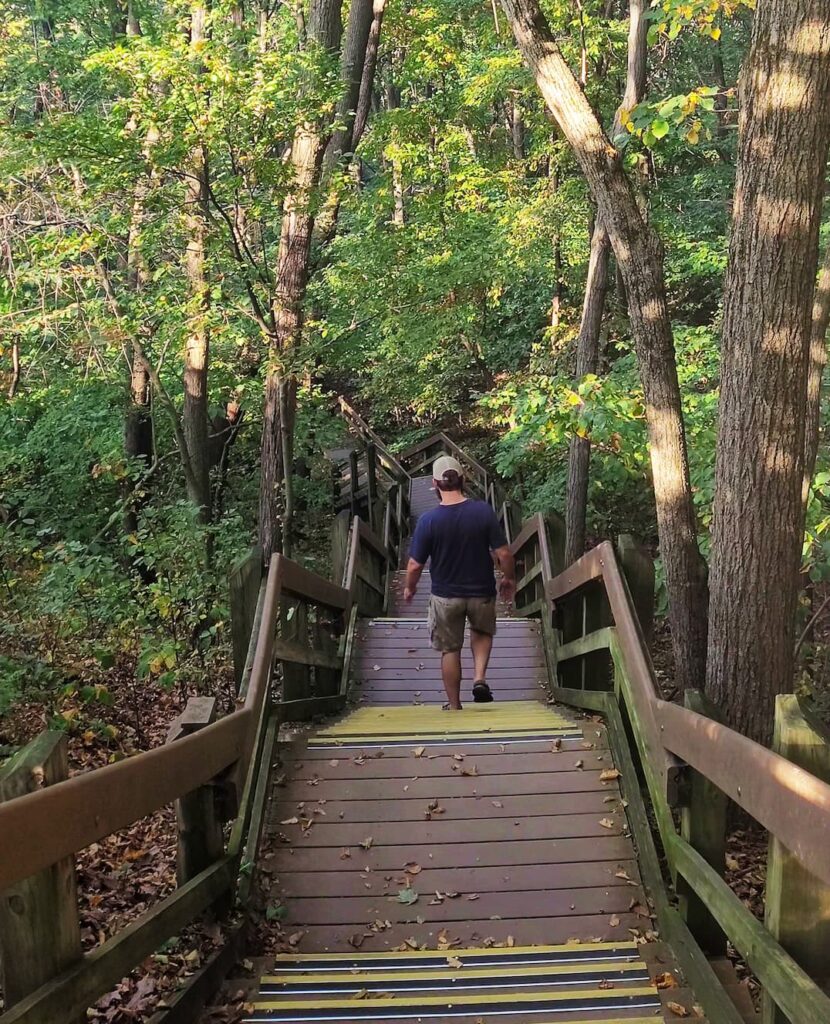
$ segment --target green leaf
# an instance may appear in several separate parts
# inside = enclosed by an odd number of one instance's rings
[[[411,888],[409,887],[399,890],[397,898],[399,903],[406,905],[411,905],[417,902],[419,898],[419,894]]]
[[[667,121],[662,118],[657,118],[651,123],[650,130],[655,139],[660,139],[666,136],[669,130],[669,125]]]
[[[269,905],[266,910],[266,919],[269,921],[273,921],[277,920],[281,921],[285,919],[287,915],[287,908],[282,905]]]

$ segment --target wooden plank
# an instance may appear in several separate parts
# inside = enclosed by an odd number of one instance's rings
[[[342,661],[337,655],[325,653],[321,650],[312,650],[300,644],[280,638],[276,638],[273,644],[274,657],[279,660],[307,666],[312,666],[340,670],[342,666]]]
[[[666,747],[698,770],[774,835],[785,838],[791,853],[821,881],[830,885],[830,785],[784,758],[726,727],[688,710],[660,700],[655,711]]]
[[[688,780],[688,795],[681,812],[681,836],[723,877],[725,872],[728,801],[725,794],[694,769],[688,769],[691,776]],[[680,911],[695,939],[707,955],[717,957],[726,955],[726,937],[706,905],[684,884],[679,886]],[[698,691],[688,689],[684,695],[685,707],[715,720],[719,717],[718,709]]]
[[[231,568],[228,579],[234,673],[237,689],[240,685],[244,671],[257,608],[260,586],[263,576],[263,549],[257,545],[248,553],[240,558]]]
[[[107,992],[139,963],[216,901],[232,884],[232,858],[225,857],[166,898],[103,944],[84,956],[82,960],[40,988],[0,1017],[3,1024],[65,1024],[78,1018],[102,995]],[[188,740],[179,740],[173,747],[183,744]]]
[[[477,795],[500,799],[504,796],[596,791],[601,785],[593,773],[573,771],[540,778],[530,774],[506,775],[500,778],[495,776],[482,776],[474,780],[473,792]],[[388,779],[362,781],[360,795],[363,799],[383,799],[391,793],[427,800],[470,794],[469,779],[446,776],[409,781],[399,780],[400,789],[396,791]],[[357,783],[353,780],[335,781],[329,780],[325,784],[326,798],[333,800],[355,798]],[[299,782],[290,785],[289,798],[295,800],[312,799],[318,795],[317,788],[323,784],[318,778]]]
[[[259,848],[265,822],[267,802],[271,791],[271,765],[280,725],[283,721],[280,708],[275,708],[269,716],[259,759],[259,765],[253,792],[244,852],[243,864],[251,864],[251,870],[241,872],[237,888],[237,904],[244,909],[248,904],[258,860]]]
[[[316,848],[312,856],[305,856],[301,846],[297,850],[279,847],[269,862],[275,873],[298,869],[329,873],[365,871],[366,866],[372,872],[400,871],[403,865],[410,862],[429,864],[432,869],[458,869],[459,863],[471,867],[506,867],[520,865],[550,865],[563,863],[620,862],[632,859],[632,846],[630,840],[624,837],[607,835],[599,837],[563,839],[557,841],[516,839],[508,843],[481,843],[473,851],[465,843],[448,843],[436,848],[412,842],[403,842],[399,845],[374,846],[368,850],[356,849],[350,858],[342,858],[340,848]]]
[[[555,686],[550,687],[551,696],[558,702],[584,709],[604,712],[606,705],[606,693],[599,691],[591,691]]]
[[[29,878],[20,881],[0,894],[0,978],[7,1008],[15,1005],[80,958],[82,954],[74,857],[67,856]],[[0,770],[0,802],[10,801],[64,781],[68,775],[67,738],[65,732],[47,731],[40,734],[11,758]]]
[[[582,772],[599,772],[612,766],[608,751],[597,752],[585,749],[554,752],[549,741],[547,752],[516,754],[506,745],[504,752],[472,756],[463,751],[453,756],[460,759],[416,757],[412,754],[409,759],[375,757],[373,750],[361,755],[359,750],[341,756],[330,752],[328,761],[299,762],[290,767],[292,781],[321,776],[326,782],[351,778],[359,779],[382,778],[410,780],[414,778],[455,777],[463,770],[476,770],[477,778],[488,775],[509,776],[519,774]],[[607,788],[597,777],[591,776],[599,789]]]
[[[302,722],[314,717],[332,715],[342,710],[345,703],[345,697],[341,694],[301,698],[278,702],[275,706],[279,711],[284,722]]]
[[[352,897],[341,896],[334,900],[313,898],[293,898],[288,906],[291,922],[304,925],[336,925],[370,921],[380,917],[393,923],[406,924],[421,915],[431,922],[479,921],[499,917],[514,917],[526,920],[537,918],[552,919],[566,917],[629,912],[632,895],[627,888],[615,887],[563,891],[541,889],[536,891],[476,893],[466,887],[460,875],[460,898],[431,902],[425,893],[416,905],[406,906],[395,900],[396,888],[391,889],[391,899],[381,894]],[[466,898],[471,893],[481,898],[472,901]],[[417,892],[419,883],[416,878],[411,885]],[[539,871],[539,885],[545,872]]]
[[[424,845],[442,845],[452,842],[488,844],[505,840],[511,843],[520,840],[549,840],[620,835],[625,820],[611,810],[605,815],[589,814],[536,818],[514,821],[508,832],[502,822],[491,819],[444,821],[443,817],[421,822],[421,827],[412,831],[412,840]],[[289,839],[306,849],[331,847],[340,848],[351,846],[359,847],[367,839],[367,829],[363,823],[338,822],[329,823],[325,818],[316,820],[313,827],[303,832],[301,824],[283,826],[282,830]],[[397,823],[377,822],[370,828],[374,845],[395,844],[400,838],[400,828]],[[600,825],[601,818],[608,820],[612,827]]]
[[[769,932],[817,984],[827,991],[830,987],[830,967],[827,954],[830,949],[830,886],[820,881],[789,852],[786,842],[772,836],[770,842],[767,871],[765,924]],[[795,695],[789,694],[776,697],[773,751],[825,782],[830,782],[830,733],[801,703]],[[790,1024],[787,1018],[767,996],[763,1008],[763,1024]]]
[[[628,584],[641,630],[646,644],[650,644],[653,631],[655,588],[655,577],[654,562],[649,551],[630,534],[621,534],[617,539],[617,548],[620,566]]]
[[[558,647],[557,652],[557,659],[559,663],[578,657],[584,656],[595,651],[608,649],[611,641],[612,631],[608,626],[593,631],[584,636]]]
[[[455,924],[448,929],[449,937],[465,947],[481,946],[483,942],[525,944],[560,944],[576,939],[586,942],[597,941],[626,940],[631,938],[629,930],[641,927],[642,919],[633,914],[624,913],[613,916],[606,914],[527,920],[513,917],[495,921],[484,920]],[[304,928],[300,949],[310,952],[350,952],[355,949],[349,940],[357,936],[361,952],[394,950],[410,940],[427,948],[436,948],[438,934],[448,926],[440,922],[400,925],[375,933],[368,929],[366,920],[347,926],[312,926]],[[498,1017],[500,1024],[513,1024],[506,1018]],[[557,1022],[568,1020],[564,1015],[556,1014]],[[611,1019],[621,1024],[618,1012]],[[540,1021],[539,1014],[525,1020]],[[603,1020],[597,1013],[595,1020]],[[584,1024],[584,1012],[580,1018]],[[732,1024],[724,1019],[723,1024]]]
[[[543,574],[544,570],[544,566],[542,562],[539,562],[524,575],[516,584],[516,588],[517,592],[521,591],[527,587],[532,582]]]
[[[338,610],[346,609],[348,603],[348,594],[343,588],[321,577],[282,555],[277,555],[283,591],[331,609]]]
[[[351,514],[349,509],[341,509],[333,519],[331,527],[332,573],[333,582],[339,585],[344,585],[346,566],[348,560],[349,542],[349,537],[351,525]]]
[[[243,710],[230,715],[196,734],[43,789],[0,805],[0,834],[16,836],[14,845],[5,844],[0,853],[0,891],[143,817],[213,778],[237,761],[253,714]]]
[[[386,588],[374,580],[362,567],[358,566],[357,573],[357,577],[369,586],[373,590],[382,597],[385,597],[386,592]]]
[[[619,801],[619,793],[615,786],[610,792],[600,790],[582,793],[504,797],[498,800],[487,798],[457,798],[441,801],[441,820],[455,820],[546,817],[581,814],[597,814],[601,817]],[[281,800],[274,812],[281,821],[298,813],[308,819],[323,811],[326,820],[354,823],[393,822],[423,822],[425,818],[425,802],[421,799],[393,799],[384,801],[363,800],[358,797],[351,800],[328,801],[324,804],[315,803],[313,799],[285,805]]]
[[[552,865],[521,865],[510,867],[464,867],[463,883],[469,892],[479,893],[554,890],[567,892],[582,888],[622,888],[631,896],[637,886],[630,885],[623,875],[633,883],[639,881],[636,860]],[[406,873],[402,863],[395,874],[378,878],[364,872],[339,872],[330,874],[302,870],[281,872],[277,883],[280,892],[287,897],[303,897],[334,898],[367,895],[367,881],[372,891],[395,890],[406,883]],[[415,877],[418,892],[425,893],[455,891],[459,884],[459,872],[456,868],[433,869],[428,862]]]
[[[383,559],[386,560],[388,556],[388,551],[384,546],[382,540],[376,534],[362,519],[358,519],[358,532],[361,540],[378,555]]]
[[[674,838],[674,860],[678,870],[705,902],[733,945],[743,957],[769,996],[792,1021],[830,1021],[830,1000],[744,905],[712,867],[680,835]]]
[[[348,695],[352,670],[352,665],[355,647],[355,641],[357,634],[357,624],[358,608],[356,604],[350,608],[345,640],[344,653],[342,665],[339,692],[340,696],[344,697]]]

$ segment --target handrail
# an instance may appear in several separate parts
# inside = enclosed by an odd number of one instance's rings
[[[477,460],[462,449],[449,437],[442,431],[424,440],[409,446],[400,453],[400,457],[405,463],[413,460],[415,456],[432,448],[439,446],[458,459],[462,464],[473,471],[471,480],[480,490],[485,500],[490,500],[489,474],[487,469]],[[427,459],[416,465],[416,469],[427,465],[431,459]]]
[[[692,840],[679,833],[671,807],[687,800],[686,790],[673,788],[687,769],[710,783],[778,838],[816,884],[830,884],[830,785],[780,755],[696,711],[663,700],[626,579],[622,572],[612,543],[602,543],[551,579],[549,556],[542,553],[543,521],[538,515],[527,521],[511,546],[515,553],[538,551],[537,563],[525,571],[525,579],[543,576],[545,599],[517,611],[541,615],[546,652],[555,677],[559,660],[568,667],[577,659],[594,658],[605,649],[611,654],[615,671],[613,688],[597,692],[553,685],[554,698],[617,716],[612,746],[627,742],[617,701],[625,706],[669,868],[707,910],[761,981],[768,997],[791,1020],[830,1020],[830,999],[731,891],[716,867],[697,850]],[[553,627],[553,618],[571,598],[584,600],[598,588],[615,625],[600,625],[563,645]],[[661,898],[657,912],[666,914],[665,929],[686,928],[678,939],[684,951],[696,936],[673,911],[658,909],[669,905]],[[701,986],[714,981],[700,953],[687,962],[688,971],[697,971]],[[722,997],[710,992],[714,1008]]]
[[[402,465],[389,449],[383,441],[371,428],[355,409],[343,396],[339,396],[338,401],[339,406],[344,416],[355,428],[364,441],[369,441],[375,445],[379,455],[391,470],[401,483],[409,480],[409,475]]]

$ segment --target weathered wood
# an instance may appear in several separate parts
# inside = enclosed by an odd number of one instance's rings
[[[609,649],[612,632],[611,627],[603,627],[587,634],[580,638],[558,647],[557,652],[557,658],[560,663],[568,660],[601,650]]]
[[[639,866],[647,893],[653,905],[661,932],[672,944],[672,949],[686,977],[693,986],[698,1000],[711,1022],[721,1024],[743,1024],[740,1015],[719,982],[711,966],[689,931],[685,923],[669,902],[659,858],[622,715],[613,694],[591,694],[604,701],[609,742],[617,767],[622,772],[621,789],[628,804],[626,812],[637,845]]]
[[[12,1007],[81,957],[81,942],[74,857],[67,856],[29,878],[18,882],[0,894],[0,977],[7,1007]],[[65,780],[68,772],[66,733],[46,730],[18,752],[0,771],[0,801],[10,801]],[[11,839],[14,834],[4,833]]]
[[[214,788],[208,784],[199,787],[176,801],[177,829],[177,882],[182,886],[224,856],[224,842],[222,826],[217,813]],[[217,707],[216,698],[206,697],[191,698],[179,719],[178,728],[173,735],[173,740],[196,732],[211,724],[215,719]]]
[[[239,559],[232,568],[228,577],[234,672],[235,681],[238,689],[242,681],[254,623],[262,578],[263,556],[261,547],[255,546],[249,553]]]
[[[373,441],[366,444],[367,473],[368,521],[370,528],[373,532],[378,533],[380,525],[377,518],[378,506],[377,455],[377,450]]]
[[[78,962],[24,999],[0,1017],[3,1024],[69,1024],[85,1014],[88,1007],[126,975],[139,963],[216,901],[232,885],[232,858],[225,857],[180,888]]]
[[[743,957],[771,998],[792,1021],[814,1022],[830,1020],[830,1000],[807,974],[770,934],[712,867],[680,836],[674,835],[672,856],[678,871],[706,903],[733,945]]]
[[[274,643],[274,657],[279,660],[305,666],[314,666],[329,669],[341,669],[341,661],[337,655],[327,653],[320,649],[311,649],[300,644],[279,637]]]
[[[561,573],[565,567],[566,528],[564,519],[555,511],[550,511],[546,517],[546,522],[550,553],[550,566],[551,576],[555,576]]]
[[[830,885],[830,785],[784,758],[726,727],[671,703],[658,700],[655,704],[655,715],[665,747],[702,773],[774,835],[785,838],[790,852],[822,881]]]
[[[348,595],[344,588],[326,580],[295,562],[280,556],[280,576],[281,592],[293,594],[310,602],[335,610],[343,610],[348,605]]]
[[[331,528],[332,572],[332,581],[339,586],[343,586],[345,577],[346,564],[348,559],[349,533],[351,526],[351,516],[350,509],[343,509],[334,517]]]
[[[300,722],[319,716],[334,714],[341,710],[345,704],[345,697],[339,694],[330,696],[314,697],[309,697],[278,702],[275,706],[279,711],[283,721]]]
[[[544,568],[541,561],[534,566],[517,582],[516,587],[517,592],[524,589],[532,582],[542,575]]]
[[[308,633],[308,606],[302,598],[289,602],[284,601],[281,605],[281,627],[279,641],[283,645],[282,649],[297,653],[309,650]],[[294,658],[282,661],[281,671],[283,683],[282,694],[284,701],[290,701],[305,698],[311,695],[309,666],[307,662]],[[277,649],[278,640],[274,641],[273,656],[278,658]]]
[[[784,840],[771,836],[767,869],[765,923],[771,934],[805,971],[826,991],[830,986],[830,885],[819,880],[791,854]],[[776,702],[773,748],[777,753],[826,782],[830,782],[830,733],[801,703],[794,694],[778,695]],[[763,1012],[763,1024],[796,1024],[795,1018],[788,1018],[765,993]]]
[[[649,551],[630,534],[620,534],[617,540],[617,549],[620,565],[627,582],[645,641],[649,645],[653,632],[655,587],[654,562]]]
[[[237,902],[240,907],[245,908],[249,900],[255,872],[258,861],[258,855],[268,797],[270,792],[271,766],[280,725],[283,720],[282,711],[275,709],[268,717],[258,763],[255,785],[253,790],[246,837],[243,863],[251,868],[240,873],[237,889]]]
[[[722,878],[725,873],[726,837],[728,803],[725,794],[699,772],[689,768],[686,800],[681,812],[681,835],[712,867]],[[695,939],[706,954],[713,957],[723,956],[726,952],[726,937],[707,907],[681,878],[678,885],[681,913]],[[684,696],[685,707],[715,720],[719,719],[719,712],[699,691],[687,690]]]
[[[552,697],[558,702],[587,710],[604,711],[607,694],[603,692],[577,689],[558,686],[553,686],[550,691]]]
[[[349,473],[350,513],[352,517],[357,516],[359,512],[358,496],[359,478],[358,454],[356,450],[352,450],[349,455]]]
[[[358,608],[356,604],[350,609],[345,638],[345,642],[339,693],[344,698],[348,693],[350,682],[350,676],[355,644],[357,625]]]
[[[4,844],[0,852],[0,891],[139,819],[216,776],[238,760],[251,720],[251,710],[242,710],[224,718],[196,734],[125,760],[106,766],[0,805],[0,835],[16,837],[14,845]]]

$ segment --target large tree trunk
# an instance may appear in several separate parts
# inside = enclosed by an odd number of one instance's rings
[[[819,230],[830,128],[830,6],[823,0],[759,0],[741,83],[742,100],[733,226],[725,285],[715,500],[712,539],[710,624],[707,691],[724,709],[729,724],[763,743],[771,737],[775,694],[790,690],[793,681],[794,631],[803,517],[802,509],[807,381]]]
[[[352,150],[356,149],[365,131],[371,107],[383,19],[387,4],[387,0],[374,0],[372,10],[373,15],[366,47],[357,106],[352,133]]]
[[[211,505],[209,478],[209,461],[207,391],[210,335],[209,327],[210,293],[206,267],[206,243],[209,212],[208,155],[203,142],[199,140],[192,150],[187,171],[185,222],[187,241],[185,268],[188,281],[190,314],[184,356],[184,396],[182,424],[191,471],[187,477],[189,498],[197,508],[201,522],[209,522]],[[207,37],[207,8],[198,4],[191,11],[190,46],[196,53]]]
[[[577,343],[577,379],[598,371],[600,352],[600,335],[608,286],[608,273],[611,248],[609,234],[600,219],[595,225],[591,240],[591,249],[580,331]],[[585,550],[587,505],[590,459],[590,439],[573,437],[569,447],[569,467],[566,506],[566,565],[580,557]],[[643,0],[630,0],[629,11],[628,53],[626,87],[613,124],[612,139],[621,131],[621,111],[629,111],[641,101],[645,89],[646,73],[647,27]]]
[[[699,685],[705,669],[706,631],[706,568],[699,552],[672,335],[665,294],[660,241],[645,222],[617,152],[604,133],[585,96],[563,58],[536,0],[501,0],[515,36],[547,104],[579,162],[598,207],[598,217],[605,225],[628,292],[630,321],[645,397],[661,553],[665,571],[678,684],[682,687]]]
[[[823,265],[819,273],[813,304],[809,365],[807,381],[805,431],[805,456],[802,495],[803,509],[805,513],[817,457],[820,431],[820,412],[823,375],[827,358],[827,334],[830,323],[830,244],[825,250]]]
[[[274,305],[274,330],[270,345],[270,363],[267,377],[261,452],[261,478],[259,508],[259,538],[267,559],[275,551],[291,552],[293,432],[296,407],[296,380],[293,362],[301,339],[303,306],[307,286],[314,219],[312,204],[314,190],[319,184],[323,157],[330,130],[330,122],[305,122],[296,130],[291,153],[293,185],[284,202]],[[342,0],[312,0],[307,27],[307,39],[332,53],[339,45],[342,28],[340,12]]]

